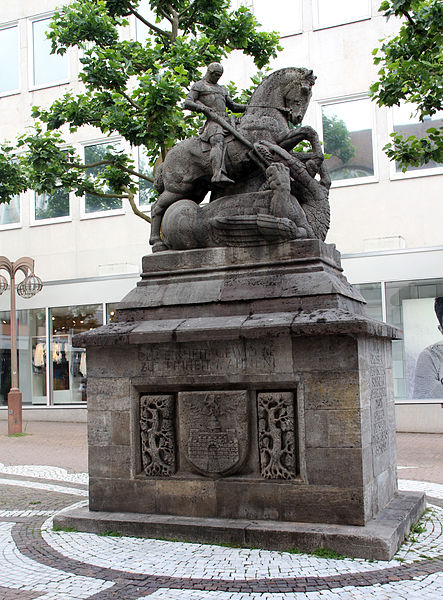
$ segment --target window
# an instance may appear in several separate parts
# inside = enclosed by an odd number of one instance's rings
[[[14,227],[19,226],[21,221],[20,212],[20,200],[19,196],[16,196],[11,199],[9,203],[0,203],[0,227],[5,228]]]
[[[0,94],[5,94],[19,90],[19,47],[18,26],[11,26],[0,29]]]
[[[343,185],[359,182],[363,183],[374,179],[375,169],[374,160],[373,125],[373,109],[368,98],[326,104],[322,105],[322,116],[323,140],[326,154],[331,155],[326,162],[332,180]]]
[[[269,0],[253,0],[253,11],[256,18],[261,25],[261,30],[270,31],[277,31],[282,37],[302,32],[302,8],[300,0],[292,0],[289,2],[286,0],[272,0],[272,4]]]
[[[340,0],[338,3],[331,0],[314,0],[314,29],[322,28],[349,23],[368,18],[371,16],[371,9],[370,0]]]
[[[412,399],[443,398],[443,379],[442,375],[443,361],[443,338],[439,319],[443,321],[443,279],[386,283],[386,298],[387,322],[403,329],[404,340],[393,341],[394,397],[401,399]]]
[[[84,198],[84,215],[94,215],[98,216],[104,213],[108,213],[112,211],[121,213],[123,207],[121,198],[103,198],[93,194],[87,193]],[[85,164],[93,164],[102,161],[109,149],[119,150],[119,144],[100,143],[100,144],[89,145],[85,147]],[[87,169],[87,174],[95,179],[103,172],[106,167],[102,165],[98,165]],[[106,193],[112,193],[112,191],[108,188],[103,191]]]
[[[432,127],[439,128],[443,127],[443,111],[440,111],[421,122],[416,115],[417,105],[409,104],[401,104],[401,106],[392,106],[392,130],[397,133],[401,133],[405,137],[413,135],[419,138],[426,137],[426,131]],[[416,167],[411,166],[407,168],[407,173],[411,174],[420,171],[420,175],[424,175],[423,171],[428,171],[429,175],[436,169],[443,167],[443,163],[437,163],[432,161],[424,165]],[[401,167],[395,161],[395,173],[402,173]]]
[[[50,18],[37,20],[32,22],[32,45],[33,55],[32,66],[33,70],[31,79],[34,86],[42,87],[42,86],[60,83],[68,80],[68,55],[51,54],[51,43],[46,34],[49,28]]]
[[[95,328],[103,324],[103,305],[82,305],[54,308],[50,309],[51,334],[50,349],[50,376],[52,384],[53,404],[65,404],[86,402],[86,379],[87,375],[86,358],[86,352],[84,348],[77,348],[72,346],[72,339],[73,335]]]
[[[148,209],[151,205],[151,199],[153,196],[153,183],[144,179],[140,178],[139,181],[139,207],[143,209]],[[139,172],[145,175],[152,177],[154,176],[153,170],[148,161],[146,154],[141,147],[138,150],[138,166]]]
[[[34,223],[40,223],[55,219],[56,221],[65,220],[70,215],[69,200],[69,193],[63,189],[59,189],[53,194],[35,194],[34,215]]]
[[[46,375],[46,309],[17,310],[17,344],[19,384],[23,397],[23,404],[47,404]],[[11,383],[11,359],[10,355],[11,343],[10,311],[0,312],[0,405],[7,405],[7,398]]]
[[[353,287],[357,289],[362,295],[366,301],[365,312],[369,317],[379,321],[383,321],[382,298],[381,283],[366,283],[364,284],[354,284]]]

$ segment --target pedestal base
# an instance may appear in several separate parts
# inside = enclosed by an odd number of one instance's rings
[[[262,535],[264,547],[301,546],[308,550],[322,541],[321,533],[337,526],[351,527],[345,546],[397,498],[395,419],[392,383],[391,340],[399,335],[398,330],[364,316],[364,300],[343,277],[336,248],[313,239],[266,247],[213,249],[181,252],[166,252],[144,258],[142,280],[118,306],[113,324],[76,336],[74,345],[88,348],[89,510],[144,514],[133,522],[155,524],[153,535],[178,538],[177,522],[183,525],[183,539],[190,539],[221,540],[252,544]],[[412,512],[404,509],[402,519],[405,532]],[[304,532],[315,531],[314,542],[303,542]],[[386,558],[397,544],[389,542]],[[387,538],[396,537],[394,525]],[[342,545],[336,550],[349,553]]]
[[[361,527],[357,526],[275,521],[181,517],[171,515],[97,512],[82,508],[63,513],[54,518],[54,524],[62,528],[74,528],[80,531],[100,534],[110,530],[124,535],[151,538],[168,539],[187,542],[222,544],[282,551],[299,550],[305,552],[311,552],[321,548],[327,548],[345,556],[375,560],[390,560],[396,552],[410,529],[411,524],[417,521],[425,509],[425,494],[409,492],[397,494],[388,506],[366,525]]]

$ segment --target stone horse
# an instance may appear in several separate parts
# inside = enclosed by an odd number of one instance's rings
[[[312,177],[320,170],[324,157],[316,132],[310,127],[291,128],[289,124],[300,125],[309,104],[315,79],[311,69],[290,67],[279,70],[271,74],[256,88],[240,121],[237,130],[239,135],[227,138],[225,160],[228,176],[237,183],[224,189],[222,193],[235,194],[244,192],[257,191],[266,179],[265,172],[267,165],[262,165],[261,171],[257,165],[260,157],[254,156],[253,149],[254,143],[263,141],[275,144],[287,151],[291,150],[301,141],[307,139],[312,145],[312,153],[304,153],[300,159],[305,161]],[[199,138],[193,138],[177,143],[168,153],[156,176],[155,187],[160,194],[152,209],[151,239],[153,252],[167,249],[160,237],[160,229],[163,216],[167,208],[179,200],[187,199],[199,204],[211,188],[211,168],[209,153]],[[220,197],[221,194],[213,191],[213,198]]]

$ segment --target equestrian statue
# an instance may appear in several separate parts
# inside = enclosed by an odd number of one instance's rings
[[[207,119],[198,137],[182,141],[171,149],[157,171],[154,185],[160,195],[152,207],[151,242],[152,252],[221,246],[242,246],[275,243],[292,239],[316,238],[324,240],[329,227],[329,207],[328,196],[331,183],[318,135],[313,128],[301,124],[310,100],[315,79],[312,71],[305,68],[286,68],[273,72],[261,82],[245,105],[234,102],[226,88],[218,84],[224,68],[218,63],[211,63],[203,79],[193,85],[185,101],[185,109],[205,114]],[[307,151],[296,151],[295,146],[306,140],[311,148]],[[209,192],[211,201],[201,204]],[[227,109],[243,116],[228,115]]]

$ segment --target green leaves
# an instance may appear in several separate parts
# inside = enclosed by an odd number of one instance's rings
[[[439,0],[385,0],[378,9],[388,17],[394,15],[403,19],[403,24],[398,35],[388,40],[384,40],[380,48],[373,51],[375,65],[380,65],[379,80],[369,87],[372,97],[381,106],[390,106],[399,105],[401,101],[417,105],[420,122],[443,109],[443,27],[443,3]],[[389,157],[401,162],[404,168],[409,164],[415,166],[422,164],[441,155],[441,129],[438,135],[434,133],[434,137],[407,141],[396,135],[393,143],[387,146],[387,153]]]
[[[62,127],[67,127],[71,133],[84,126],[94,127],[104,135],[117,135],[133,146],[142,146],[153,165],[179,140],[196,134],[204,117],[185,114],[182,105],[192,83],[201,78],[208,63],[221,60],[234,50],[240,50],[251,57],[261,69],[278,51],[278,34],[258,32],[254,15],[244,6],[232,12],[229,0],[75,0],[57,12],[51,22],[49,35],[53,52],[63,54],[71,47],[80,49],[81,72],[79,77],[85,89],[80,93],[65,93],[48,108],[33,107],[32,116],[36,121],[34,129],[21,137],[16,148],[11,147],[0,152],[0,202],[30,187],[41,193],[63,188],[74,190],[76,194],[114,193],[118,198],[127,193],[135,193],[139,178],[126,154],[112,152],[102,159],[105,163],[98,176],[89,177],[87,167],[64,140],[60,132]],[[130,39],[135,19],[142,21],[148,34],[146,39]],[[144,18],[149,8],[155,12],[154,16]],[[132,29],[127,26],[132,18]]]

